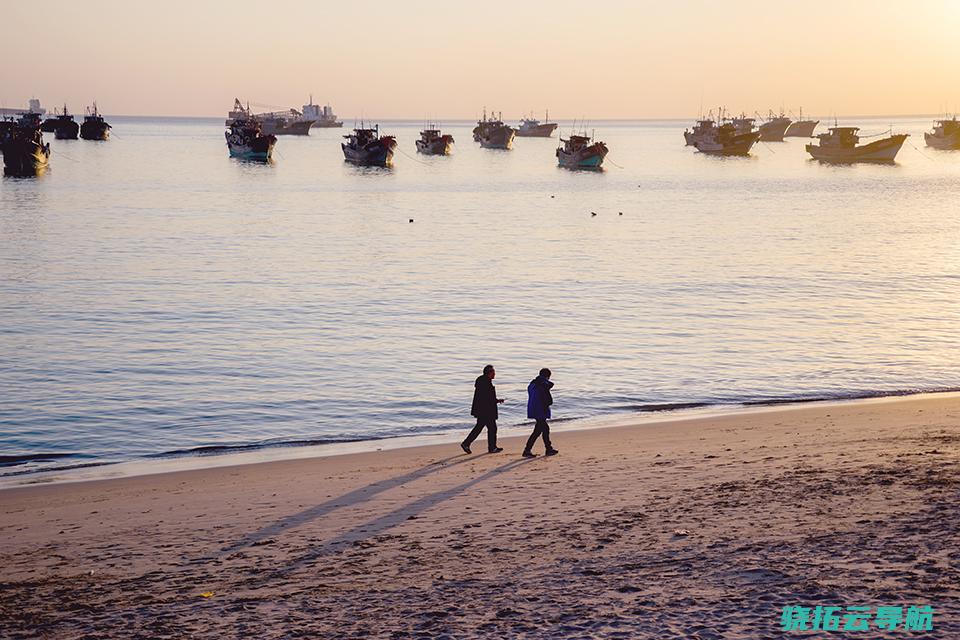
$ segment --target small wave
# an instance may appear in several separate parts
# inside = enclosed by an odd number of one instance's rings
[[[717,403],[707,402],[677,402],[675,403],[656,403],[629,405],[622,405],[616,408],[622,410],[640,412],[658,412],[700,408],[709,406],[713,406]]]
[[[744,400],[738,403],[744,406],[770,406],[786,404],[792,404],[854,400],[860,400],[876,398],[897,397],[921,394],[949,393],[960,392],[960,387],[946,387],[933,389],[913,389],[879,390],[852,392],[843,392],[831,394],[800,396],[791,396]]]
[[[273,441],[239,444],[208,445],[183,449],[172,450],[148,455],[144,458],[157,458],[218,455],[271,448],[317,446],[321,445],[349,443],[383,439],[388,436],[373,437],[305,439]]]
[[[46,462],[64,458],[73,457],[79,455],[72,453],[31,453],[33,454],[11,455],[0,455],[0,467],[9,466],[13,466],[25,464],[32,462]]]

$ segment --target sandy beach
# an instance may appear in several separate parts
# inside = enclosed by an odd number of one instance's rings
[[[0,637],[9,638],[728,638],[844,637],[843,632],[782,632],[780,621],[784,605],[887,606],[931,605],[936,612],[932,634],[890,633],[890,637],[960,637],[958,549],[960,395],[941,395],[790,407],[652,424],[554,433],[560,456],[523,460],[519,439],[504,440],[505,453],[464,455],[454,444],[64,484],[0,490]],[[856,632],[850,637],[882,637],[877,633]]]

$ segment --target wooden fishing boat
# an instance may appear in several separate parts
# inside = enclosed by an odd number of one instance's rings
[[[453,136],[448,134],[442,134],[441,130],[429,126],[420,132],[420,139],[415,141],[417,152],[427,155],[450,155],[454,140]]]
[[[933,131],[924,133],[926,145],[930,147],[942,150],[955,150],[960,149],[960,123],[955,116],[950,119],[938,120],[934,122]]]
[[[4,170],[5,175],[21,177],[35,176],[44,172],[49,166],[50,144],[44,142],[41,127],[42,123],[40,114],[34,113],[21,114],[19,119],[1,128],[0,141],[0,150],[3,154]]]
[[[897,134],[866,144],[860,145],[859,127],[834,127],[829,129],[827,133],[818,135],[819,144],[806,144],[806,150],[815,159],[826,162],[837,163],[870,162],[881,163],[892,163],[909,134]]]
[[[263,134],[261,122],[251,119],[237,119],[233,120],[225,134],[227,146],[231,157],[247,160],[268,161],[272,158],[272,152],[278,139],[272,134]]]
[[[555,150],[559,166],[571,169],[583,169],[600,170],[605,157],[608,153],[608,149],[604,142],[598,142],[594,143],[592,137],[584,135],[570,135],[568,139],[561,139],[562,145]]]
[[[346,162],[358,165],[392,167],[394,151],[397,145],[396,140],[393,136],[380,136],[378,124],[373,128],[360,128],[354,129],[352,134],[343,136],[347,141],[341,144]]]

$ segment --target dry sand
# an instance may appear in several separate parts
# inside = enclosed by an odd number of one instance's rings
[[[921,637],[960,638],[958,547],[960,396],[946,395],[769,410],[649,425],[554,433],[560,456],[522,460],[520,440],[506,440],[504,454],[464,456],[454,444],[0,491],[0,635],[4,638],[755,638],[814,637],[780,632],[781,607],[791,604],[871,605],[930,604],[936,608],[935,632]],[[819,639],[844,637],[837,632],[816,634]],[[851,637],[880,637],[860,631]],[[890,637],[917,637],[900,631]]]

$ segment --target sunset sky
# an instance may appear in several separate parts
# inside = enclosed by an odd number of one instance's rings
[[[20,107],[34,94],[49,108],[66,101],[73,112],[96,99],[107,114],[178,115],[224,115],[235,97],[266,105],[301,106],[312,92],[317,102],[330,102],[344,118],[473,118],[485,104],[513,119],[528,111],[549,108],[553,117],[626,118],[685,117],[696,115],[701,104],[749,112],[781,108],[817,115],[918,114],[960,110],[960,93],[954,65],[960,58],[960,1],[845,0],[778,3],[755,0],[646,2],[617,0],[594,3],[532,0],[469,3],[427,0],[338,3],[297,0],[277,3],[230,0],[143,2],[49,0],[41,5],[14,1],[4,8],[5,35],[0,44],[4,64],[0,103]]]

